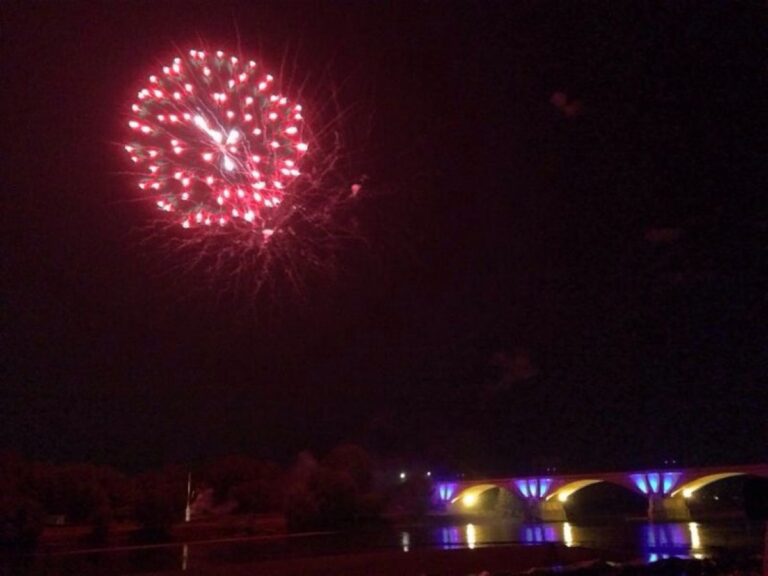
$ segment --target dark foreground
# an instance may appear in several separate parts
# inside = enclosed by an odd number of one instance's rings
[[[407,553],[396,551],[376,551],[351,554],[266,561],[257,564],[208,568],[185,572],[192,576],[252,576],[263,575],[286,576],[307,576],[341,574],[349,576],[374,576],[436,574],[448,576],[478,574],[484,571],[494,574],[519,573],[537,567],[553,567],[593,561],[598,558],[605,562],[610,555],[615,561],[616,556],[597,552],[583,548],[569,548],[554,544],[541,546],[508,546],[491,548],[446,550],[428,549],[417,549]]]
[[[35,551],[0,555],[0,576],[7,574],[22,576],[178,575],[229,576],[349,574],[353,575],[489,575],[566,572],[586,576],[685,576],[756,575],[762,573],[760,557],[766,546],[765,525],[740,522],[679,523],[617,522],[602,524],[528,524],[504,520],[475,519],[475,523],[456,523],[449,520],[381,526],[345,532],[286,534],[279,524],[259,518],[261,523],[194,523],[180,527],[171,541],[156,543],[131,542],[129,526],[112,534],[111,541],[99,548],[78,539],[73,526],[50,532]]]
[[[183,572],[192,576],[309,576],[332,575],[359,576],[497,576],[526,574],[544,576],[566,573],[572,576],[759,576],[763,573],[762,558],[758,556],[695,560],[672,558],[648,564],[629,560],[621,562],[607,559],[611,554],[583,548],[567,548],[557,545],[540,546],[514,546],[469,550],[416,550],[406,555],[387,552],[378,552],[339,556],[294,559],[262,562],[256,565],[247,565],[197,569]],[[169,576],[171,572],[161,572],[153,576]]]

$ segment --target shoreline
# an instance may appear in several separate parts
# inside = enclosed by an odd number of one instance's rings
[[[143,545],[139,544],[114,547],[35,552],[16,557],[17,566],[27,565],[35,574],[34,566],[47,565],[53,557],[62,557],[61,573],[73,573],[69,568],[107,566],[121,569],[118,573],[152,576],[169,576],[183,572],[192,576],[312,576],[343,574],[347,576],[387,576],[391,575],[460,576],[468,575],[507,576],[529,574],[548,576],[564,572],[587,576],[738,576],[761,576],[760,550],[733,548],[704,559],[674,557],[651,561],[640,550],[566,545],[559,542],[540,544],[508,543],[457,548],[417,545],[408,550],[397,547],[377,547],[347,550],[316,550],[297,548],[285,556],[286,549],[274,556],[223,559],[216,553],[205,552],[206,545],[241,543],[246,546],[251,542],[290,541],[308,537],[339,534],[331,532],[310,533],[250,535],[189,542],[189,554],[185,541],[175,541]],[[176,560],[154,568],[128,561],[126,556],[143,549]],[[197,554],[193,550],[192,545],[199,546]]]

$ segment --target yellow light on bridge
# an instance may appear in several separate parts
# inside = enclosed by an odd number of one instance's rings
[[[682,493],[683,497],[687,499],[692,497],[695,491],[695,489],[691,488],[685,488],[687,489],[683,489]]]
[[[476,505],[478,499],[477,495],[473,494],[468,494],[463,497],[462,502],[465,507],[472,507]]]
[[[566,484],[552,491],[546,498],[548,500],[556,498],[561,503],[565,503],[570,497],[572,495],[583,488],[600,482],[603,480],[592,478],[579,480],[566,483]]]

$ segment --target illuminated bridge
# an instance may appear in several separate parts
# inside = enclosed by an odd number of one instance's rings
[[[435,506],[442,509],[471,509],[477,502],[481,493],[494,488],[506,489],[520,498],[524,504],[527,519],[537,521],[567,521],[564,504],[571,495],[585,487],[602,482],[606,482],[621,486],[646,497],[648,501],[648,517],[653,520],[688,520],[691,516],[686,500],[704,486],[730,477],[746,475],[768,477],[768,464],[697,468],[688,468],[562,475],[552,475],[435,482]]]

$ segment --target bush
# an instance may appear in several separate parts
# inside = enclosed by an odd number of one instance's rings
[[[141,528],[140,537],[146,540],[165,540],[170,538],[173,525],[183,519],[186,504],[187,484],[187,473],[184,469],[179,467],[169,466],[162,470],[141,476],[137,480],[137,499],[135,511],[135,518]]]
[[[396,486],[391,494],[391,502],[392,506],[395,510],[409,514],[418,517],[422,516],[430,510],[432,504],[433,488],[431,480],[420,476],[415,475],[410,477],[404,482]]]
[[[371,520],[378,517],[382,509],[381,498],[372,490],[373,464],[369,455],[360,447],[349,445],[335,448],[320,465],[310,456],[306,454],[301,455],[291,475],[291,486],[287,494],[284,509],[289,529],[293,531],[302,530],[337,528],[347,525]]]
[[[170,538],[173,525],[178,519],[174,509],[172,500],[165,491],[155,488],[149,488],[141,496],[136,508],[136,520],[140,525],[142,538],[150,540],[165,540]]]
[[[282,490],[283,483],[282,472],[278,466],[271,463],[259,461],[246,456],[229,456],[217,460],[208,465],[204,473],[204,478],[213,491],[214,503],[218,505],[230,504],[239,512],[259,513],[278,510],[283,497]]]
[[[5,547],[22,548],[34,547],[44,528],[44,514],[43,507],[37,502],[31,499],[19,496],[3,495],[0,499],[0,545]]]

